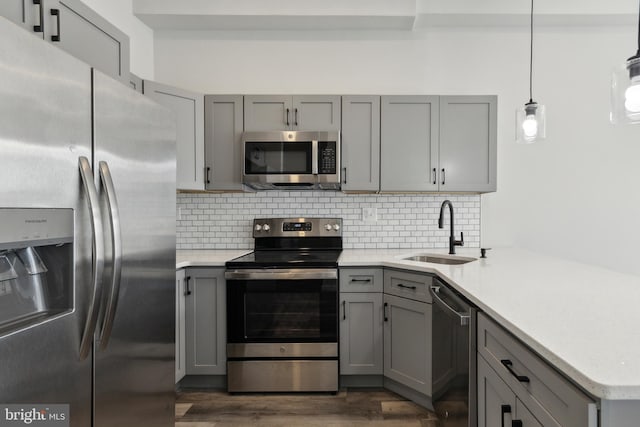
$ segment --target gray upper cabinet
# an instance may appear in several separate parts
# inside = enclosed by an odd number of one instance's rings
[[[320,95],[293,96],[289,95],[255,95],[244,97],[244,131],[273,131],[284,130],[319,131],[340,130],[340,96]]]
[[[129,83],[131,88],[135,91],[141,93],[143,93],[143,80],[139,77],[133,73],[129,73]]]
[[[497,96],[440,96],[439,174],[440,191],[460,191],[485,192],[496,191],[497,109]]]
[[[205,184],[206,190],[214,190],[239,191],[243,189],[242,182],[242,167],[243,163],[241,142],[243,127],[243,97],[239,95],[206,95],[204,111],[205,117],[205,165],[206,171]]]
[[[188,268],[186,272],[185,283],[186,306],[186,375],[226,375],[226,283],[224,277],[224,268]]]
[[[146,80],[144,84],[144,94],[175,113],[176,121],[176,128],[177,180],[177,188],[185,190],[204,190],[204,95]]]
[[[381,165],[380,190],[392,192],[409,191],[438,191],[438,184],[436,178],[436,172],[438,155],[439,115],[439,98],[435,96],[381,96]]]
[[[342,156],[343,178],[341,187],[343,191],[368,191],[377,192],[380,188],[380,96],[342,96]]]
[[[33,4],[35,0],[3,0],[0,6],[0,14],[66,51],[106,74],[129,85],[130,51],[128,36],[99,15],[79,0],[39,0],[37,4]]]
[[[472,192],[490,192],[496,190],[497,130],[497,96],[383,96],[381,111],[381,191]]]
[[[35,28],[42,25],[40,22],[40,13],[44,9],[40,5],[34,4],[34,0],[3,0],[0,3],[0,15],[17,24],[29,31],[35,33],[33,34],[40,38],[44,38],[44,34],[42,30]]]

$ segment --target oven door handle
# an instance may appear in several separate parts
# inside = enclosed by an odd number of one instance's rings
[[[321,269],[305,268],[303,269],[253,269],[229,270],[225,272],[225,279],[230,280],[297,280],[338,279],[338,274],[337,269]]]

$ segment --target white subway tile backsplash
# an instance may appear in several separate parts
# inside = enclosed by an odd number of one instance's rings
[[[448,210],[444,229],[438,229],[437,223],[441,202],[448,199],[454,206],[456,223],[455,230],[458,237],[461,230],[465,236],[465,246],[480,247],[480,195],[468,195],[370,194],[348,195],[340,192],[318,191],[270,191],[251,193],[208,193],[198,194],[186,193],[177,195],[177,211],[181,211],[181,217],[177,221],[177,249],[249,249],[253,247],[252,222],[254,218],[275,217],[339,217],[343,219],[344,248],[376,248],[381,249],[446,247],[448,243],[449,218]],[[363,222],[362,217],[362,208],[377,208],[377,222]]]

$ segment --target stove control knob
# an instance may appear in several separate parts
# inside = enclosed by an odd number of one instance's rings
[[[326,224],[324,227],[326,231],[330,231],[332,230],[332,226],[330,224]]]
[[[261,224],[256,224],[255,227],[255,231],[259,232],[262,231],[262,227],[263,228]]]
[[[270,226],[268,224],[264,224],[262,227],[265,232],[268,232],[270,230]]]
[[[334,230],[337,231],[340,229],[340,225],[338,224],[334,224],[333,227]]]

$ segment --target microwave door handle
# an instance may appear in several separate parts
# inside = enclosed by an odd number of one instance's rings
[[[314,175],[318,175],[318,141],[313,139],[312,144],[312,174]]]

